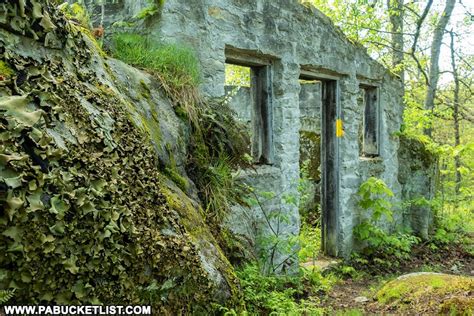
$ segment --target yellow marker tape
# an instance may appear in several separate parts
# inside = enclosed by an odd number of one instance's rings
[[[338,137],[342,137],[344,136],[343,123],[341,119],[337,119],[336,122],[336,136]]]

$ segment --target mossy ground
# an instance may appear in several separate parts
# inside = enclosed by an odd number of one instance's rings
[[[447,311],[452,311],[459,314],[471,315],[474,310],[474,297],[468,295],[474,291],[474,278],[470,277],[445,274],[431,273],[423,273],[421,274],[408,275],[389,282],[380,290],[376,294],[377,301],[391,310],[395,310],[401,312],[406,311],[412,313],[421,313],[419,314],[441,312],[440,307]]]
[[[441,247],[435,250],[423,245],[418,245],[413,248],[410,259],[400,264],[397,269],[388,274],[374,266],[367,266],[365,270],[353,270],[348,274],[343,274],[345,266],[336,269],[342,277],[339,281],[322,301],[326,311],[331,315],[439,315],[472,315],[468,308],[472,309],[473,299],[473,279],[474,261],[472,255],[467,252],[461,244],[450,244],[450,247]],[[400,275],[407,275],[415,272],[431,272],[444,273],[439,277],[432,277],[422,276],[418,279],[396,280]],[[356,297],[365,297],[368,301],[360,302],[356,301]]]

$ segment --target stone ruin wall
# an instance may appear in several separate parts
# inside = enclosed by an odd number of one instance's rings
[[[160,21],[152,33],[158,38],[185,43],[196,49],[202,66],[203,77],[202,90],[206,95],[219,97],[224,95],[226,47],[234,47],[257,56],[269,56],[273,63],[273,140],[275,160],[273,166],[262,166],[262,174],[254,185],[263,184],[264,189],[297,193],[300,164],[300,136],[301,126],[306,127],[305,120],[301,120],[300,101],[301,86],[298,79],[302,68],[337,76],[340,83],[340,102],[345,134],[340,140],[340,183],[338,251],[339,256],[349,254],[353,246],[352,227],[358,223],[356,193],[361,183],[370,176],[381,177],[399,198],[402,190],[397,178],[398,170],[398,138],[393,134],[400,129],[402,106],[400,82],[389,74],[383,67],[368,56],[364,49],[351,44],[332,24],[329,19],[317,11],[300,6],[296,1],[259,1],[218,0],[210,1],[190,0],[185,7],[178,1],[168,0],[165,5]],[[376,159],[360,159],[359,154],[358,135],[363,113],[357,101],[361,81],[372,82],[379,85],[381,113],[380,157]],[[285,205],[282,211],[286,212],[291,220],[285,229],[290,234],[298,234],[299,216],[297,207]],[[243,226],[243,217],[236,216],[232,226]]]
[[[258,190],[277,192],[278,197],[266,202],[266,207],[281,211],[288,220],[280,226],[282,235],[292,236],[299,233],[300,218],[297,206],[285,203],[281,197],[281,193],[298,195],[297,187],[303,155],[315,155],[319,148],[321,126],[319,104],[310,100],[322,92],[318,84],[304,85],[299,82],[300,72],[304,70],[337,78],[339,83],[340,117],[343,121],[344,136],[338,139],[339,155],[339,187],[337,248],[334,253],[340,256],[348,256],[354,247],[352,229],[360,220],[356,193],[361,183],[371,176],[382,178],[393,191],[398,202],[402,197],[402,188],[398,179],[399,167],[398,155],[399,145],[398,133],[402,119],[402,106],[401,83],[366,53],[365,49],[348,41],[329,19],[317,10],[304,7],[296,1],[189,0],[185,4],[176,0],[167,0],[159,17],[147,26],[146,33],[158,40],[181,43],[191,47],[196,51],[202,70],[201,92],[208,97],[222,97],[226,94],[225,75],[226,49],[247,56],[266,59],[271,62],[272,90],[272,110],[273,160],[271,165],[257,165],[254,169],[241,171],[241,176]],[[363,107],[360,101],[360,84],[368,84],[377,86],[379,96],[380,116],[380,155],[374,158],[360,158],[360,127],[363,117]],[[269,229],[258,209],[251,210],[236,206],[228,219],[228,226],[258,248],[258,236],[264,235]],[[111,21],[122,19],[133,12],[137,12],[142,4],[129,0],[124,0],[120,10],[106,12]],[[313,161],[312,172],[316,178],[319,161]],[[316,199],[312,206],[317,206],[318,179],[313,188]],[[400,214],[392,225],[402,223],[403,219]],[[245,100],[246,95],[239,95],[236,99]],[[289,254],[281,254],[281,259]]]

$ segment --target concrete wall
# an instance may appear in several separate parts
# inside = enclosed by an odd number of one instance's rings
[[[156,39],[182,43],[195,49],[202,67],[202,76],[201,92],[210,97],[222,97],[225,93],[225,75],[226,47],[238,50],[250,56],[262,57],[271,61],[273,85],[273,100],[272,105],[274,161],[272,165],[257,166],[251,170],[246,170],[241,173],[257,191],[273,191],[278,195],[270,201],[268,209],[282,213],[286,219],[278,224],[281,234],[289,236],[298,234],[300,224],[298,206],[284,201],[283,195],[298,195],[297,187],[300,167],[300,132],[308,128],[317,130],[316,110],[300,106],[300,98],[306,97],[298,80],[302,69],[337,78],[339,83],[340,118],[344,121],[344,136],[338,139],[339,153],[339,186],[337,248],[334,252],[341,256],[348,256],[353,247],[352,229],[360,220],[356,193],[361,183],[370,176],[382,178],[400,200],[401,188],[398,178],[398,137],[393,134],[400,129],[402,107],[401,84],[379,64],[368,56],[365,49],[349,42],[327,17],[316,10],[307,8],[299,4],[297,0],[282,1],[206,0],[189,0],[184,3],[177,0],[167,0],[159,20],[146,30]],[[362,120],[363,108],[358,101],[359,87],[362,82],[379,86],[381,114],[380,157],[373,159],[361,159],[359,153],[359,125]],[[229,216],[230,227],[237,232],[251,231],[255,236],[246,236],[260,246],[259,238],[271,230],[261,214],[254,210],[249,212],[251,220],[237,211]],[[290,254],[282,252],[273,262],[277,264]],[[134,1],[124,0],[125,8],[137,6]],[[401,216],[396,219],[401,222]]]
[[[275,190],[279,194],[296,194],[299,174],[300,152],[299,134],[304,120],[300,120],[300,95],[301,87],[298,81],[302,68],[336,76],[339,80],[341,116],[344,122],[345,135],[339,140],[340,192],[338,227],[338,255],[349,255],[353,245],[352,227],[358,223],[356,193],[360,184],[369,176],[377,176],[385,180],[399,198],[401,189],[398,179],[398,138],[392,134],[400,129],[402,102],[400,82],[389,75],[383,67],[368,56],[363,48],[353,45],[333,26],[329,19],[316,10],[306,8],[293,1],[189,0],[185,6],[178,0],[167,0],[161,18],[152,34],[159,38],[175,42],[182,42],[195,48],[201,62],[203,75],[202,90],[208,96],[224,96],[225,64],[225,47],[237,48],[248,54],[271,59],[273,64],[273,142],[275,158],[273,166],[256,167],[256,173],[264,167],[266,181],[249,181],[256,186],[262,186],[261,191]],[[362,119],[363,110],[357,101],[361,81],[377,84],[380,90],[381,122],[380,157],[376,159],[360,159],[358,144],[359,123]],[[299,225],[298,208],[280,201],[280,209],[290,220],[282,229],[286,235],[297,234]]]
[[[399,160],[400,164],[398,179],[402,186],[402,198],[409,205],[405,212],[404,216],[405,225],[409,227],[418,235],[426,240],[433,227],[434,219],[430,206],[423,201],[429,201],[434,198],[438,162],[436,157],[426,149],[424,144],[421,141],[403,136],[400,140]]]

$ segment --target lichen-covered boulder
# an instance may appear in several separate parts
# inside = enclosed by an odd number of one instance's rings
[[[0,282],[0,289],[16,289],[12,304],[151,304],[163,313],[194,312],[207,309],[214,302],[230,302],[238,296],[238,285],[233,270],[204,221],[201,208],[195,200],[182,166],[186,148],[186,129],[175,115],[170,104],[159,92],[160,86],[152,77],[124,64],[105,57],[87,30],[67,18],[49,1],[9,1],[0,5]],[[169,179],[160,169],[174,169],[178,179]]]
[[[474,299],[473,295],[474,287],[474,278],[465,276],[460,276],[437,273],[412,273],[400,277],[387,283],[377,292],[376,297],[379,303],[383,304],[390,313],[397,312],[407,315],[447,314],[462,315],[472,315],[474,308]]]

